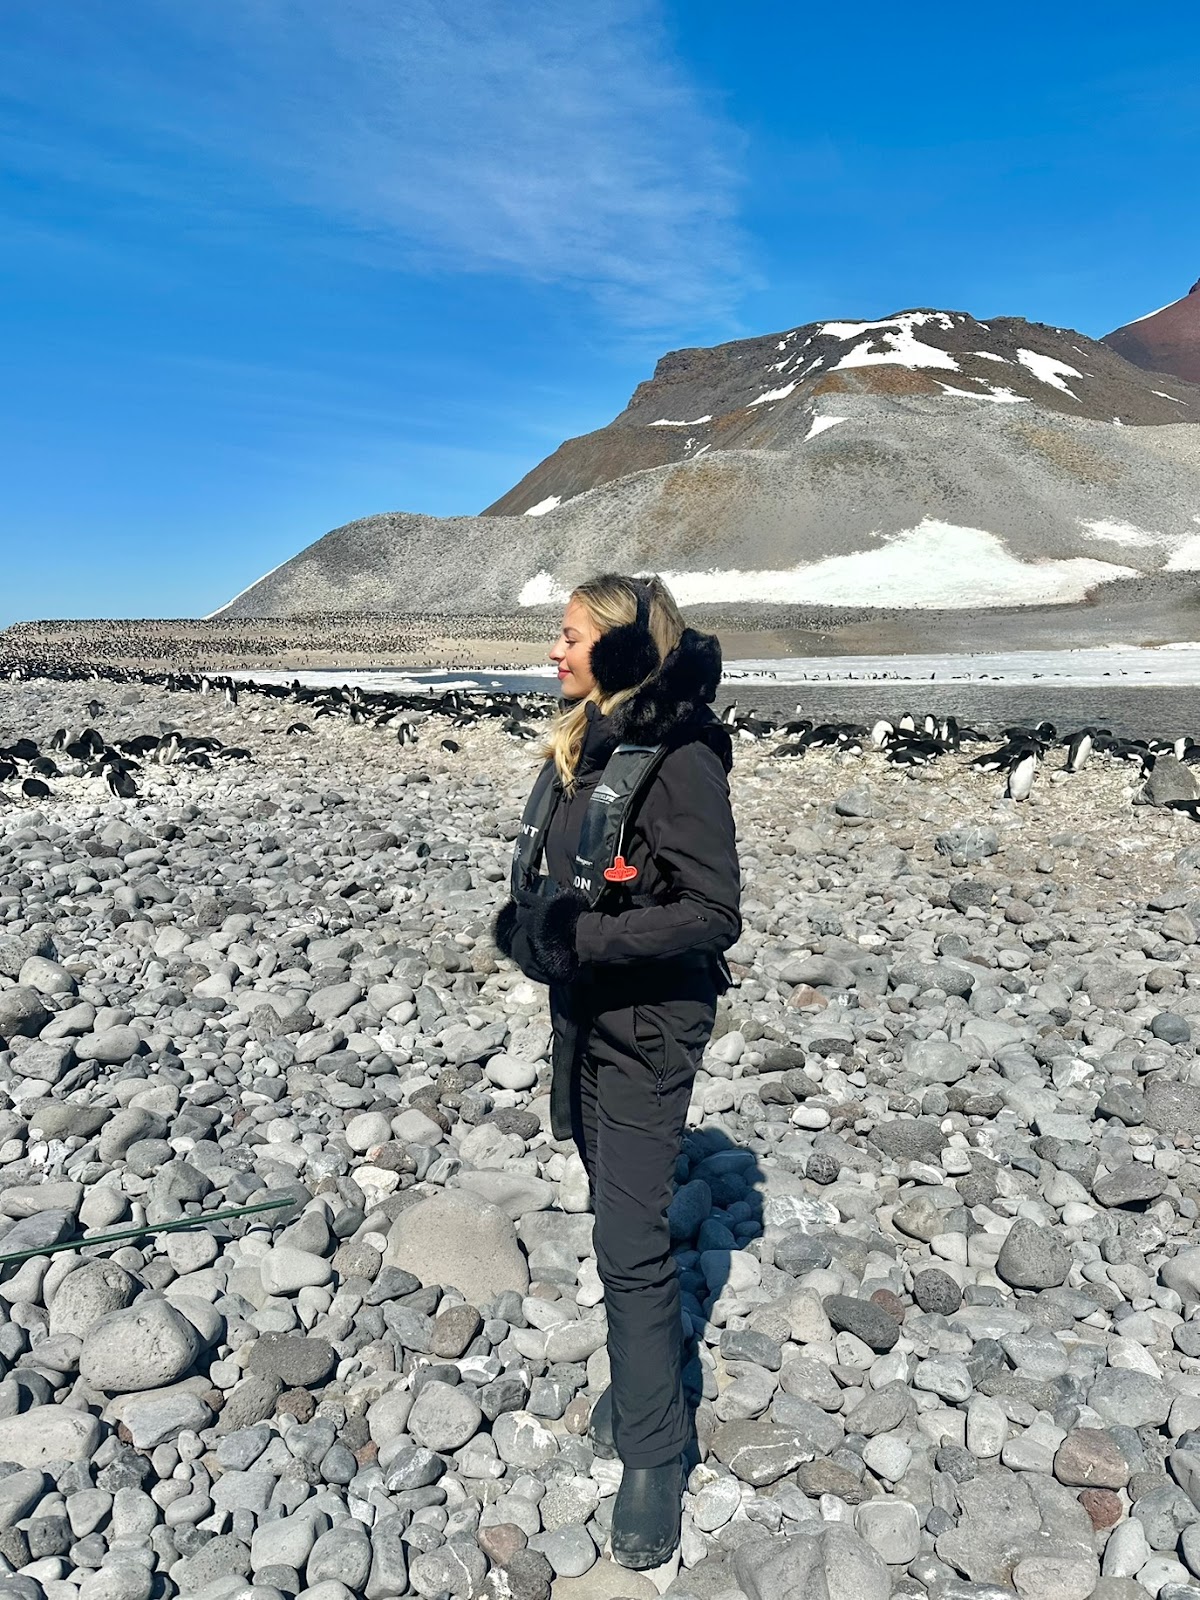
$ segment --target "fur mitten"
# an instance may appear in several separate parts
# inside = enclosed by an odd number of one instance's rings
[[[574,891],[557,890],[550,897],[527,890],[506,902],[497,915],[493,927],[493,939],[500,952],[514,961],[527,978],[547,985],[568,983],[577,975],[579,963],[575,948],[575,929],[579,914],[588,907],[586,900]]]
[[[548,898],[529,891],[521,897],[521,921],[534,962],[547,976],[543,981],[562,984],[569,983],[577,976],[580,964],[576,948],[576,925],[581,914],[588,909],[588,901],[574,889],[558,891]]]

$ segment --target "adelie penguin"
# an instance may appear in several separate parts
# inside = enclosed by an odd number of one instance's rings
[[[110,763],[103,768],[103,777],[110,792],[117,798],[128,799],[137,798],[139,793],[136,783],[131,774]]]
[[[1031,751],[1024,754],[1010,767],[1005,790],[1005,797],[1014,801],[1023,801],[1029,798],[1032,788],[1038,761],[1037,755]]]
[[[28,777],[23,780],[21,787],[21,794],[28,799],[45,799],[51,797],[51,791],[48,785],[39,778]]]
[[[1085,729],[1077,732],[1071,737],[1068,747],[1065,770],[1072,773],[1080,772],[1092,754],[1093,740],[1091,732]]]

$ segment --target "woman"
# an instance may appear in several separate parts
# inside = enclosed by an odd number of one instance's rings
[[[732,760],[730,735],[710,710],[721,676],[719,641],[687,627],[664,583],[607,574],[573,590],[550,659],[556,663],[566,706],[553,728],[514,852],[513,895],[495,920],[496,943],[532,979],[548,983],[554,1034],[552,1124],[556,1138],[574,1137],[591,1183],[597,1263],[605,1291],[611,1385],[592,1410],[591,1437],[598,1454],[620,1456],[625,1470],[612,1513],[612,1555],[626,1567],[648,1568],[664,1562],[678,1543],[689,1418],[682,1389],[680,1307],[667,1215],[692,1083],[729,975],[722,953],[740,936],[739,871],[727,776]]]

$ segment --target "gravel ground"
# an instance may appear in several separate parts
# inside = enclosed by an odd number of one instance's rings
[[[604,1552],[618,1465],[592,1458],[586,1416],[607,1379],[603,1304],[579,1159],[548,1136],[546,995],[495,954],[487,936],[537,752],[486,720],[460,727],[434,715],[401,747],[394,730],[305,714],[311,733],[286,736],[295,709],[244,694],[240,706],[143,686],[30,682],[3,686],[0,744],[82,726],[93,693],[106,739],[172,727],[247,747],[253,759],[201,771],[147,763],[128,802],[69,770],[36,809],[0,785],[0,1252],[34,1249],[89,1229],[149,1224],[142,1238],[8,1264],[0,1277],[0,1600],[247,1600],[489,1596],[491,1600],[921,1596],[947,1600],[1183,1600],[1200,1596],[1200,1078],[1191,1037],[1200,1024],[1200,832],[1186,815],[1131,804],[1138,781],[1101,757],[1076,776],[1044,770],[1024,806],[956,757],[909,775],[874,755],[772,760],[768,743],[739,742],[732,784],[743,858],[745,929],[693,1101],[673,1214],[697,1436],[679,1561],[654,1576],[621,1571]],[[170,1234],[153,1225],[272,1197],[291,1202],[279,1213]]]

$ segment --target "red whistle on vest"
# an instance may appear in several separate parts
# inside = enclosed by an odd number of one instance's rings
[[[614,859],[613,865],[603,870],[603,876],[608,882],[621,883],[629,882],[638,875],[638,870],[635,866],[626,863],[625,858],[621,855],[617,855]]]

